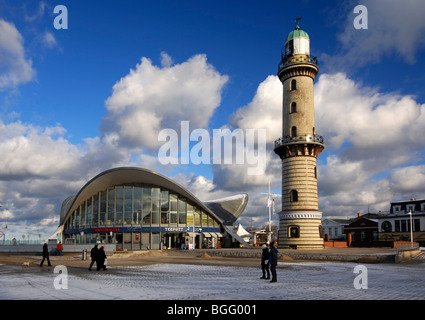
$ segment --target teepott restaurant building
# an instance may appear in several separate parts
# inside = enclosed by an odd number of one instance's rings
[[[123,167],[108,170],[101,173],[92,179],[74,196],[68,197],[62,204],[59,227],[55,234],[59,235],[59,239],[66,244],[87,244],[99,242],[107,244],[116,244],[117,250],[125,249],[130,250],[171,248],[177,249],[186,248],[210,248],[238,246],[240,242],[245,246],[250,246],[234,232],[233,227],[236,220],[243,212],[247,204],[248,198],[246,194],[241,194],[230,197],[208,202],[202,202],[186,189],[164,176],[146,169],[131,167]]]

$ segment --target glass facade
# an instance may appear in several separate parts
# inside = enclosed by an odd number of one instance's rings
[[[93,194],[78,205],[74,211],[68,215],[64,223],[64,231],[65,239],[75,239],[74,241],[81,244],[94,242],[115,243],[123,248],[132,249],[140,249],[147,248],[158,249],[161,243],[167,247],[177,248],[189,241],[188,237],[192,237],[192,243],[195,239],[199,247],[208,244],[215,232],[220,233],[220,225],[215,218],[211,216],[201,208],[180,195],[158,186],[139,183],[113,186]]]

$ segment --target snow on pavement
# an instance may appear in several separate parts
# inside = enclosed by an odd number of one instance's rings
[[[365,264],[366,269],[357,273],[353,271],[358,264],[329,262],[281,263],[278,268],[278,283],[273,283],[260,279],[261,268],[220,266],[167,264],[131,267],[114,267],[104,271],[94,271],[90,272],[85,268],[67,267],[67,289],[55,289],[55,284],[65,284],[57,279],[65,273],[54,273],[54,267],[24,267],[0,265],[0,299],[31,299],[48,300],[53,299],[76,300],[133,300],[137,299],[148,300],[224,300],[258,300],[265,299],[278,300],[299,299],[310,300],[363,299],[367,300],[408,299],[425,299],[425,281],[423,276],[425,260],[414,263],[404,264]],[[356,277],[363,277],[362,282],[367,288],[355,289]]]

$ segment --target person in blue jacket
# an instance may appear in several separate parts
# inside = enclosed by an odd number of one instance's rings
[[[278,258],[278,251],[276,247],[274,246],[277,246],[277,242],[271,242],[270,245],[269,260],[270,266],[270,270],[272,274],[272,278],[270,282],[277,282],[277,278],[276,269]]]

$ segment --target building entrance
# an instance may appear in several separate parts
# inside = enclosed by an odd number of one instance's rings
[[[162,241],[165,247],[169,249],[181,249],[182,244],[184,245],[185,240],[184,239],[184,233],[166,233],[162,235],[164,236],[163,237]]]

